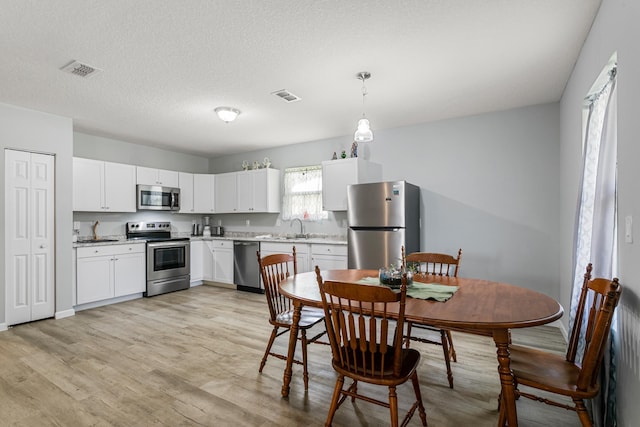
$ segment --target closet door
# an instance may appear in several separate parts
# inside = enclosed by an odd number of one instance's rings
[[[5,233],[6,275],[5,279],[6,293],[6,323],[10,325],[54,316],[55,307],[54,297],[54,156],[10,150],[5,150]]]

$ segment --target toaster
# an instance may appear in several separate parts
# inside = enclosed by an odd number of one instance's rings
[[[210,227],[211,231],[211,235],[214,236],[223,236],[224,234],[224,227],[220,226],[212,226]]]

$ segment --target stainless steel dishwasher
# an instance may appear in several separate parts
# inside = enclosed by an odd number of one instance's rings
[[[237,286],[237,290],[260,293],[264,292],[261,286],[260,271],[256,253],[260,250],[259,242],[241,241],[234,241],[234,282]]]

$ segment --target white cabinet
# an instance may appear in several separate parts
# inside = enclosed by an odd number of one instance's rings
[[[265,168],[256,170],[237,172],[237,212],[259,212],[276,213],[280,212],[280,171],[276,169]]]
[[[237,210],[237,186],[236,182],[237,174],[235,171],[230,173],[215,174],[215,207],[216,213],[235,213]]]
[[[203,267],[203,273],[204,280],[230,284],[234,284],[233,275],[234,266],[233,249],[233,241],[229,240],[211,240],[205,242],[205,253]]]
[[[311,268],[315,269],[316,264],[322,270],[347,269],[347,245],[321,244],[311,244]]]
[[[80,158],[73,158],[73,211],[136,212],[136,190],[135,186],[136,167],[132,165],[121,164]]]
[[[180,203],[180,213],[194,213],[194,178],[192,173],[179,172]]]
[[[205,246],[205,242],[200,240],[195,240],[190,242],[190,279],[191,283],[201,282],[204,278],[204,266]]]
[[[121,296],[144,292],[146,288],[146,273],[145,264],[146,256],[144,242],[135,244],[81,247],[77,248],[76,273],[76,290],[77,304],[83,304]]]
[[[295,242],[262,242],[260,245],[260,254],[262,258],[268,255],[285,253],[292,254],[294,245],[296,248],[296,254],[297,272],[299,273],[312,271],[312,268],[310,264],[310,245],[305,243]]]
[[[373,182],[379,182],[382,178],[382,165],[357,158],[348,158],[344,159],[331,160],[322,162],[323,196],[323,209],[327,211],[347,211],[347,186],[353,184]]]
[[[144,185],[157,185],[176,188],[179,187],[179,173],[176,171],[172,171],[138,166],[136,172],[136,183]]]
[[[215,186],[215,175],[211,174],[194,174],[194,213],[215,213],[215,200],[214,196]]]

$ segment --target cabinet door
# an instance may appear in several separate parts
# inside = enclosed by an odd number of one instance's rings
[[[190,278],[191,282],[203,281],[203,262],[205,254],[205,242],[201,241],[192,241],[190,245]]]
[[[214,213],[214,175],[208,174],[194,174],[194,209],[195,213]]]
[[[233,282],[234,267],[233,248],[215,248],[214,265],[214,281],[223,283],[232,284]]]
[[[203,280],[210,281],[214,281],[214,251],[215,249],[211,241],[207,241],[203,243],[205,243],[203,257]]]
[[[237,211],[237,187],[236,183],[237,173],[230,173],[216,174],[215,179],[215,192],[215,209],[216,213],[233,213]]]
[[[252,204],[252,211],[259,212],[268,212],[269,210],[268,202],[269,198],[269,178],[267,169],[263,169],[259,170],[253,171],[251,178]]]
[[[254,188],[253,183],[254,171],[245,171],[236,173],[237,183],[237,212],[252,212],[254,209]]]
[[[135,166],[124,164],[104,162],[104,192],[105,196],[104,207],[104,211],[117,212],[136,212],[136,190],[135,181],[136,171]]]
[[[146,289],[146,267],[145,263],[146,259],[144,251],[143,252],[130,253],[118,254],[114,256],[114,297],[144,292]]]
[[[158,184],[166,187],[170,187],[179,188],[179,172],[167,170],[159,169],[157,171],[157,180]]]
[[[114,294],[112,275],[112,256],[97,256],[99,257],[77,258],[77,304],[82,304],[112,298]]]
[[[101,211],[103,206],[104,196],[104,162],[89,159],[77,158],[73,158],[73,211]]]
[[[194,183],[193,174],[189,173],[180,172],[179,175],[180,201],[180,213],[194,213]]]
[[[322,166],[323,192],[323,209],[328,211],[343,210],[347,210],[347,194],[346,189],[348,184],[355,184],[357,181],[357,168],[356,159],[346,159],[344,160],[337,160],[329,162],[323,162]]]
[[[347,256],[325,255],[312,255],[312,268],[315,269],[316,264],[322,270],[347,269]]]
[[[136,183],[144,185],[159,185],[158,180],[158,174],[157,169],[139,166],[137,166],[136,171]]]

